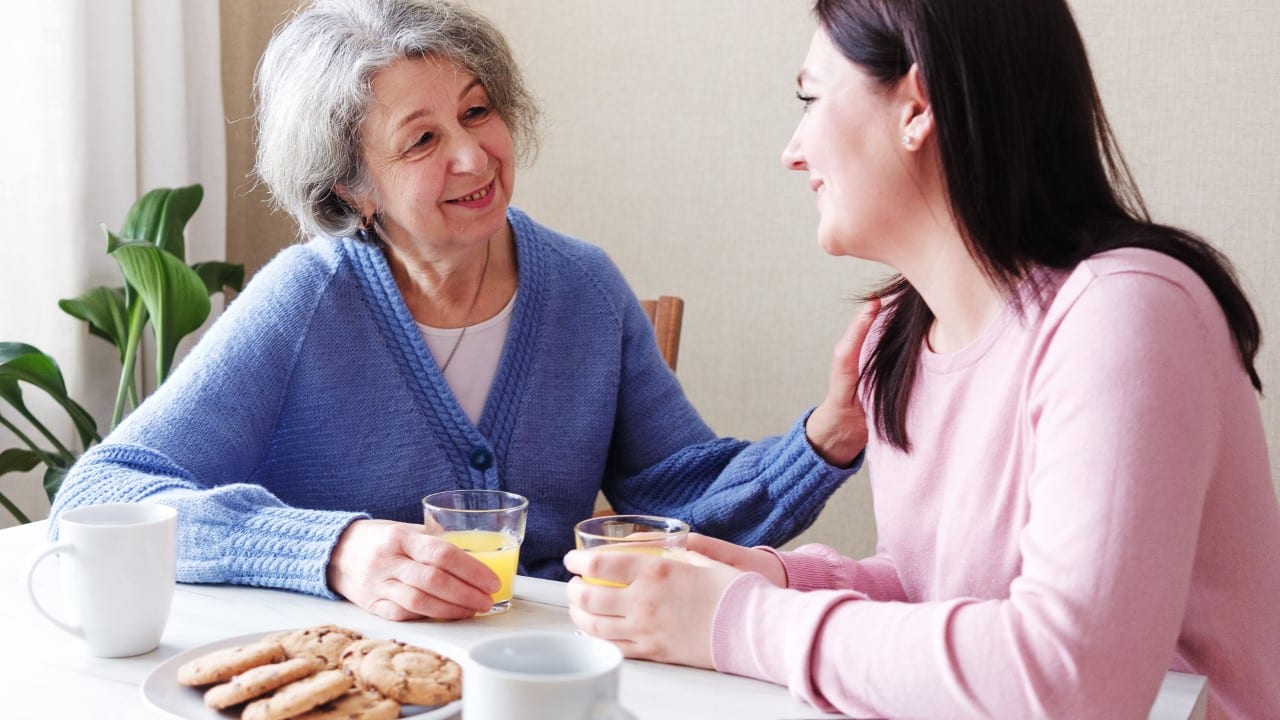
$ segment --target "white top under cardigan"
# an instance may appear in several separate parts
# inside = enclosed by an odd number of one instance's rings
[[[492,318],[465,328],[466,334],[459,340],[464,328],[439,328],[417,323],[425,341],[438,366],[443,367],[452,351],[454,355],[443,377],[468,418],[477,425],[496,373],[510,326],[515,293],[506,306]]]

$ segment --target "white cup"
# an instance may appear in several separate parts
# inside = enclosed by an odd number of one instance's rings
[[[105,504],[66,510],[59,518],[59,541],[44,548],[31,563],[27,580],[27,592],[36,609],[57,627],[84,640],[88,654],[99,657],[125,657],[147,653],[157,647],[168,619],[175,583],[176,561],[176,509],[158,504]],[[56,618],[39,602],[33,584],[37,568],[46,557],[58,553],[62,570],[62,590],[79,616],[78,626]]]
[[[521,632],[498,636],[472,646],[464,660],[463,691],[465,720],[622,720],[634,720],[634,716],[617,705],[618,680],[624,656],[612,643],[591,636],[550,632]]]

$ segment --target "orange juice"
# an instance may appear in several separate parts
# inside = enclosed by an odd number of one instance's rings
[[[659,545],[655,545],[648,542],[638,542],[634,544],[623,543],[594,547],[590,552],[624,552],[660,556],[666,555],[669,549]],[[590,584],[612,587],[626,587],[626,584],[614,582],[583,576],[583,580]]]
[[[515,537],[501,532],[471,530],[445,532],[442,537],[455,546],[464,550],[495,572],[501,580],[501,588],[491,596],[494,602],[498,603],[510,601],[513,593],[513,581],[517,571],[519,544]]]

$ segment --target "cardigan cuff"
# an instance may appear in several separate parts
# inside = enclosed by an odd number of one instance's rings
[[[327,571],[332,551],[342,533],[355,520],[370,517],[365,514],[283,508],[265,508],[247,519],[243,532],[235,536],[228,569],[233,582],[291,590],[333,599],[341,597],[328,588]]]

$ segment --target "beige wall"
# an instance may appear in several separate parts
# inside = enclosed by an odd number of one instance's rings
[[[718,432],[750,438],[781,432],[824,393],[830,349],[855,309],[849,300],[886,272],[878,266],[824,256],[814,244],[815,210],[803,178],[783,170],[777,158],[799,115],[793,83],[812,31],[807,0],[471,0],[506,32],[546,113],[543,150],[535,165],[519,174],[516,202],[544,223],[606,247],[641,295],[679,294],[687,300],[679,375],[691,399]],[[1219,2],[1076,0],[1075,7],[1119,139],[1157,217],[1204,234],[1234,259],[1260,313],[1267,338],[1259,368],[1273,394],[1262,402],[1270,438],[1280,433],[1280,353],[1280,287],[1267,281],[1280,271],[1280,97],[1269,89],[1280,76],[1280,5],[1247,0]],[[226,53],[224,76],[228,92],[253,62],[267,30],[291,2],[277,0],[259,5],[223,0]],[[863,475],[843,488],[804,540],[821,540],[855,554],[871,550],[875,537]],[[232,191],[229,253],[254,265],[291,237],[291,230],[263,230],[254,196],[237,205]],[[233,148],[246,137],[238,128],[229,140],[234,162],[247,157]],[[1273,476],[1280,476],[1280,448],[1272,441]],[[246,170],[232,166],[232,184]]]
[[[220,17],[222,40],[222,75],[224,111],[227,118],[227,188],[228,206],[227,229],[227,256],[230,261],[245,263],[248,274],[252,274],[295,237],[296,227],[284,214],[269,212],[267,191],[252,176],[254,144],[252,81],[256,64],[274,29],[298,4],[298,0],[220,0]]]

